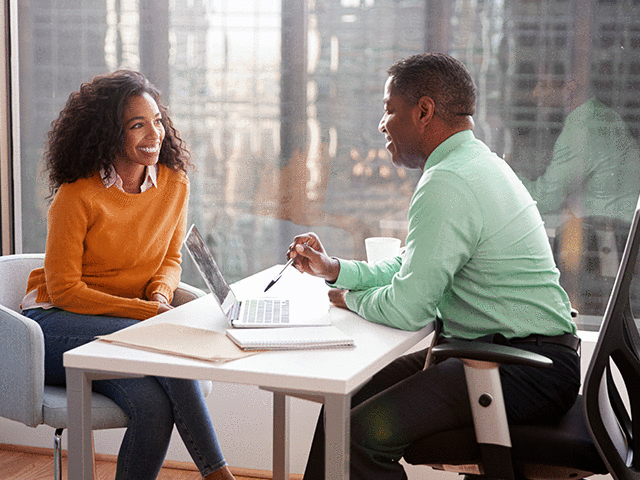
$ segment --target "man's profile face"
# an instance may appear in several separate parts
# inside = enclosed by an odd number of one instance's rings
[[[385,136],[387,142],[386,147],[391,154],[393,164],[399,167],[403,166],[409,168],[423,168],[427,157],[424,152],[421,133],[419,127],[420,110],[418,106],[407,101],[399,95],[394,93],[392,85],[392,77],[389,77],[385,85],[383,101],[384,105],[384,114],[379,123],[379,129]]]

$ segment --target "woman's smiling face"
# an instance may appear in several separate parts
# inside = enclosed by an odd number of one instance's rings
[[[165,134],[165,130],[162,121],[162,115],[153,97],[147,93],[130,98],[124,110],[123,119],[125,138],[120,162],[145,166],[151,166],[157,163]]]

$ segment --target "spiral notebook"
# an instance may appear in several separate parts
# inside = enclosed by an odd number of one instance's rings
[[[286,350],[328,348],[350,347],[354,346],[354,340],[335,326],[312,326],[308,327],[298,327],[294,329],[230,329],[226,331],[227,336],[244,351],[255,350]]]

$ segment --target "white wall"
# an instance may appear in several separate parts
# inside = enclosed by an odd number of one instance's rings
[[[215,383],[214,388],[207,401],[216,430],[227,461],[231,466],[259,470],[271,470],[272,436],[272,395],[255,387],[231,384]],[[320,405],[292,398],[291,407],[291,473],[302,473],[319,411]],[[34,429],[12,421],[0,419],[0,443],[52,448],[53,438],[53,429],[45,426],[40,426]],[[124,429],[105,431],[97,431],[94,436],[96,452],[116,455]],[[451,480],[460,478],[456,473],[437,472],[425,467],[407,465],[407,473],[411,480]],[[176,430],[173,436],[167,459],[186,462],[191,460]],[[582,359],[582,373],[586,372],[594,347],[596,333],[587,332],[583,334]],[[610,480],[611,476],[595,476],[594,480]],[[425,347],[430,337],[415,348]],[[66,445],[66,433],[63,443]]]

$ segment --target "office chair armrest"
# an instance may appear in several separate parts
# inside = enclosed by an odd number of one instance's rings
[[[453,357],[472,360],[503,364],[514,364],[546,368],[552,367],[553,363],[550,359],[544,356],[509,346],[484,342],[471,341],[467,340],[451,340],[447,339],[445,343],[438,344],[432,348],[432,355],[442,358],[448,358]]]
[[[548,368],[554,365],[550,359],[541,355],[508,346],[484,342],[453,339],[446,339],[444,342],[432,347],[432,355],[441,358],[459,358],[463,361],[466,380],[476,436],[482,457],[484,475],[489,478],[497,478],[510,479],[514,478],[511,454],[511,441],[499,372],[499,365],[505,363]]]
[[[206,295],[206,292],[198,288],[183,282],[180,282],[178,288],[174,292],[173,298],[172,303],[171,301],[172,306],[178,306],[193,300],[202,296]]]
[[[43,422],[44,368],[44,340],[41,328],[37,323],[29,318],[0,305],[0,350],[2,357],[0,364],[0,383],[3,387],[0,396],[0,416],[34,427]]]

